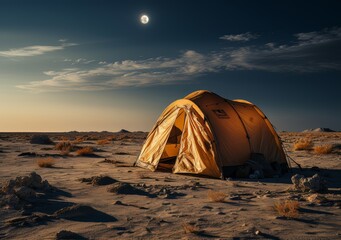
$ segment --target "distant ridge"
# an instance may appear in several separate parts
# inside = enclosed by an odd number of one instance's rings
[[[307,129],[301,132],[337,132],[329,128],[316,128],[314,129]]]
[[[125,129],[121,129],[118,133],[129,133],[131,132]]]

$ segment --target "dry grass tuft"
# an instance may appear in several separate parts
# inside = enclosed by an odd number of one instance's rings
[[[274,208],[280,216],[288,218],[297,218],[299,213],[298,211],[299,207],[299,202],[294,200],[288,200],[280,202],[274,204]]]
[[[314,149],[314,153],[319,154],[330,154],[332,152],[333,148],[333,146],[329,144],[330,145],[325,145],[315,146]]]
[[[59,150],[63,153],[68,153],[72,151],[73,150],[73,146],[71,142],[69,141],[63,141],[61,142],[60,142],[55,145],[55,149],[58,150]]]
[[[99,145],[105,145],[111,143],[112,140],[108,138],[106,139],[98,140],[97,143]]]
[[[91,147],[84,147],[76,151],[77,155],[81,156],[84,155],[88,155],[93,154],[93,148]]]
[[[213,191],[209,190],[207,195],[209,199],[213,202],[225,202],[225,198],[227,197],[227,194],[223,193],[224,192]]]
[[[37,162],[38,166],[42,168],[52,168],[55,163],[55,160],[54,159],[50,157],[51,158],[42,159],[38,159]]]
[[[198,227],[195,226],[191,224],[185,223],[183,224],[182,225],[182,226],[186,234],[190,233],[197,234],[201,232]]]
[[[81,143],[89,139],[88,138],[87,136],[77,136],[75,140],[72,142],[76,144],[78,143]]]
[[[310,150],[312,149],[314,144],[313,143],[311,139],[309,138],[301,138],[297,140],[294,144],[294,149],[295,151],[304,150]]]

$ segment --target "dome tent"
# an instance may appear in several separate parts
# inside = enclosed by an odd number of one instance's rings
[[[135,165],[155,171],[159,168],[169,169],[174,173],[184,173],[197,174],[220,178],[234,175],[238,168],[243,165],[255,155],[261,155],[266,162],[274,168],[284,171],[288,169],[288,164],[279,138],[270,122],[258,107],[251,103],[244,100],[231,100],[225,99],[212,92],[201,90],[192,93],[182,99],[174,101],[165,109],[148,135]]]

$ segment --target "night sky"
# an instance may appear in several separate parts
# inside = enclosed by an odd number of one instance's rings
[[[341,1],[187,1],[105,1],[101,0],[85,1],[33,1],[1,0],[0,8],[0,131],[100,131],[104,130],[113,131],[121,129],[149,131],[165,107],[173,101],[197,90],[206,89],[229,99],[245,99],[259,106],[278,130],[299,131],[310,128],[326,127],[341,131]],[[142,14],[149,15],[149,24],[141,24],[140,19]]]

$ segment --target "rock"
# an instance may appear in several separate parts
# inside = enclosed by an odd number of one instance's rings
[[[123,203],[121,201],[117,200],[112,203],[115,205],[123,205]]]
[[[62,230],[56,234],[56,238],[57,240],[68,239],[87,239],[78,234],[70,231],[64,230]]]
[[[36,198],[36,192],[31,188],[25,186],[21,186],[23,187],[16,188],[15,191],[16,196],[23,200],[31,202],[35,200]]]
[[[256,231],[255,232],[256,235],[258,235],[262,233],[258,230]]]
[[[46,180],[44,181],[42,181],[42,179],[40,175],[35,172],[31,172],[29,176],[22,176],[18,177],[15,179],[15,183],[16,187],[24,186],[32,188],[37,190],[41,190],[48,189],[51,187]]]
[[[1,200],[1,206],[7,206],[16,209],[20,209],[24,207],[27,208],[30,202],[35,202],[37,198],[36,190],[48,190],[52,188],[48,182],[49,181],[42,181],[41,176],[34,172],[32,172],[27,176],[19,176],[4,183],[1,189],[1,196],[0,194]]]
[[[4,194],[10,194],[14,192],[14,188],[16,184],[16,181],[14,180],[10,180],[6,182],[5,182],[2,188],[3,189],[1,189]]]
[[[312,194],[310,195],[305,198],[308,202],[313,203],[319,204],[328,202],[328,199],[323,196],[322,196],[318,194]]]
[[[1,199],[0,206],[2,207],[6,206],[6,207],[15,209],[19,209],[21,208],[20,199],[14,194],[9,194],[1,197]]]
[[[108,176],[95,176],[94,178],[93,176],[92,182],[91,180],[92,185],[107,185],[117,182],[117,180],[112,178]]]
[[[146,192],[141,190],[134,187],[128,183],[122,182],[118,182],[113,184],[112,184],[108,186],[107,191],[110,192],[118,194],[130,194],[143,195],[147,195],[147,193]]]
[[[51,140],[50,139],[47,135],[36,135],[32,136],[32,137],[30,141],[31,144],[53,144],[53,141]]]
[[[322,192],[327,190],[326,182],[320,175],[316,174],[314,176],[310,177],[306,177],[302,175],[297,174],[293,176],[292,176],[291,180],[294,185],[294,189],[297,190],[305,192]]]

